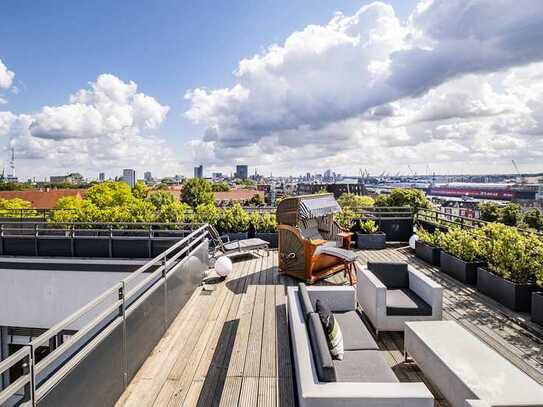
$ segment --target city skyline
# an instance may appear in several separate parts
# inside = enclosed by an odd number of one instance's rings
[[[376,175],[382,172],[409,174],[408,165],[417,173],[468,174],[514,173],[510,160],[516,160],[521,172],[540,172],[543,153],[543,82],[539,76],[543,66],[543,2],[451,1],[330,2],[320,6],[304,0],[292,6],[282,2],[242,8],[238,1],[212,10],[204,4],[184,7],[167,1],[161,7],[110,5],[111,16],[101,16],[99,4],[90,7],[61,2],[59,8],[9,1],[4,4],[0,51],[0,144],[5,150],[1,156],[5,170],[9,169],[10,147],[15,149],[17,176],[22,180],[78,172],[91,179],[103,171],[108,177],[133,167],[139,175],[150,170],[157,178],[178,174],[190,177],[194,166],[202,164],[210,174],[216,172],[230,173],[236,165],[247,164],[261,174],[288,175],[321,172],[329,168],[341,174],[356,175],[361,167]],[[218,20],[221,14],[233,15],[232,24],[220,22],[227,33],[217,58],[217,33],[210,27],[189,23],[192,18]],[[82,34],[60,16],[59,9],[79,23],[95,27]],[[89,42],[94,54],[89,58],[74,46],[80,41]],[[138,24],[156,28],[156,32],[134,32]],[[141,40],[142,48],[131,46],[119,52],[133,42],[126,32]],[[29,54],[36,55],[41,70],[27,60]],[[137,63],[145,46],[151,57]],[[289,18],[282,18],[281,8],[290,10]],[[182,37],[183,47],[174,45]]]

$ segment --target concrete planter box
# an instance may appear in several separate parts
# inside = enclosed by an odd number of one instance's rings
[[[543,326],[543,292],[532,292],[531,309],[531,317],[532,321],[539,324]]]
[[[386,234],[382,232],[369,234],[357,233],[356,238],[357,248],[361,249],[374,250],[384,249],[386,246]]]
[[[415,253],[417,257],[435,266],[440,266],[440,254],[442,250],[441,248],[431,246],[417,239],[415,249]]]
[[[256,232],[255,237],[255,238],[259,238],[270,243],[269,247],[272,248],[277,248],[278,246],[278,233],[272,232]]]
[[[467,262],[446,252],[441,249],[440,256],[440,267],[442,272],[465,284],[476,285],[477,281],[477,267],[484,267],[484,262]]]
[[[538,289],[535,284],[518,284],[504,279],[479,266],[477,270],[477,289],[482,293],[497,301],[512,310],[519,311],[530,312],[531,306],[531,294]]]

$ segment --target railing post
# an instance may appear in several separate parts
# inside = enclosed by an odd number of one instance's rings
[[[164,290],[164,326],[166,329],[168,318],[168,309],[167,305],[168,301],[167,290],[167,257],[165,254],[162,258],[161,264],[162,268],[162,277],[164,280],[163,284]]]
[[[35,256],[39,256],[38,240],[39,226],[36,222],[34,225],[34,233],[35,243],[34,241]]]
[[[27,345],[30,349],[28,361],[28,366],[30,379],[29,388],[29,393],[31,406],[36,406],[37,404],[35,398],[36,387],[35,366],[35,354],[34,347],[31,342]]]
[[[112,258],[113,258],[113,228],[111,224],[109,226],[109,239],[108,243],[109,257]]]
[[[127,340],[126,315],[126,284],[124,280],[123,280],[119,289],[118,294],[118,299],[122,301],[122,302],[119,308],[119,313],[122,318],[122,359],[123,379],[123,384],[125,389],[128,385],[128,369]]]

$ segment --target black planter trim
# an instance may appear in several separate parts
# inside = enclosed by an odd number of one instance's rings
[[[270,243],[269,248],[277,248],[278,246],[278,233],[274,232],[256,232],[255,235],[256,238],[259,238]]]
[[[530,312],[531,306],[531,294],[538,289],[535,284],[519,284],[506,280],[499,276],[481,267],[477,269],[477,289],[482,293],[497,301],[512,310],[519,311]]]
[[[357,246],[359,249],[378,250],[386,248],[386,234],[382,232],[367,234],[359,233],[358,231],[357,235]]]
[[[533,292],[531,302],[531,317],[532,321],[539,324],[543,326],[543,292]]]
[[[440,256],[441,248],[431,246],[419,240],[417,240],[415,244],[415,250],[416,256],[435,266],[440,266]]]
[[[442,272],[465,284],[475,285],[477,282],[477,267],[484,267],[484,262],[467,262],[442,250],[440,251],[440,267]]]

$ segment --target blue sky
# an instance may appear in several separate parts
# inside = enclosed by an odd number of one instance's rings
[[[186,138],[198,135],[202,130],[181,116],[190,103],[182,98],[186,90],[197,87],[221,88],[231,86],[234,80],[232,73],[242,58],[252,56],[271,44],[283,42],[293,31],[300,30],[309,24],[326,24],[337,10],[350,15],[368,2],[351,0],[333,1],[300,0],[226,1],[211,0],[189,1],[172,0],[122,1],[100,0],[87,1],[3,0],[0,22],[0,56],[6,65],[17,74],[17,85],[21,90],[20,94],[10,97],[10,109],[20,113],[34,112],[46,105],[60,105],[66,103],[70,94],[84,87],[102,73],[110,73],[126,81],[131,80],[139,84],[139,90],[156,98],[160,103],[169,105],[171,110],[159,133],[179,147]],[[406,18],[416,2],[407,0],[392,2],[399,17]]]
[[[0,147],[15,147],[18,173],[23,179],[77,171],[94,178],[100,170],[111,176],[118,175],[122,168],[134,167],[140,175],[147,169],[158,175],[191,174],[193,165],[203,164],[207,175],[213,171],[231,172],[236,164],[244,163],[264,174],[300,174],[330,170],[355,175],[361,167],[373,172],[408,173],[407,164],[420,173],[474,173],[511,172],[511,159],[515,159],[523,171],[540,171],[543,157],[543,91],[540,73],[543,69],[543,0],[400,0],[374,3],[353,0],[173,1],[87,1],[3,0],[0,5]]]

